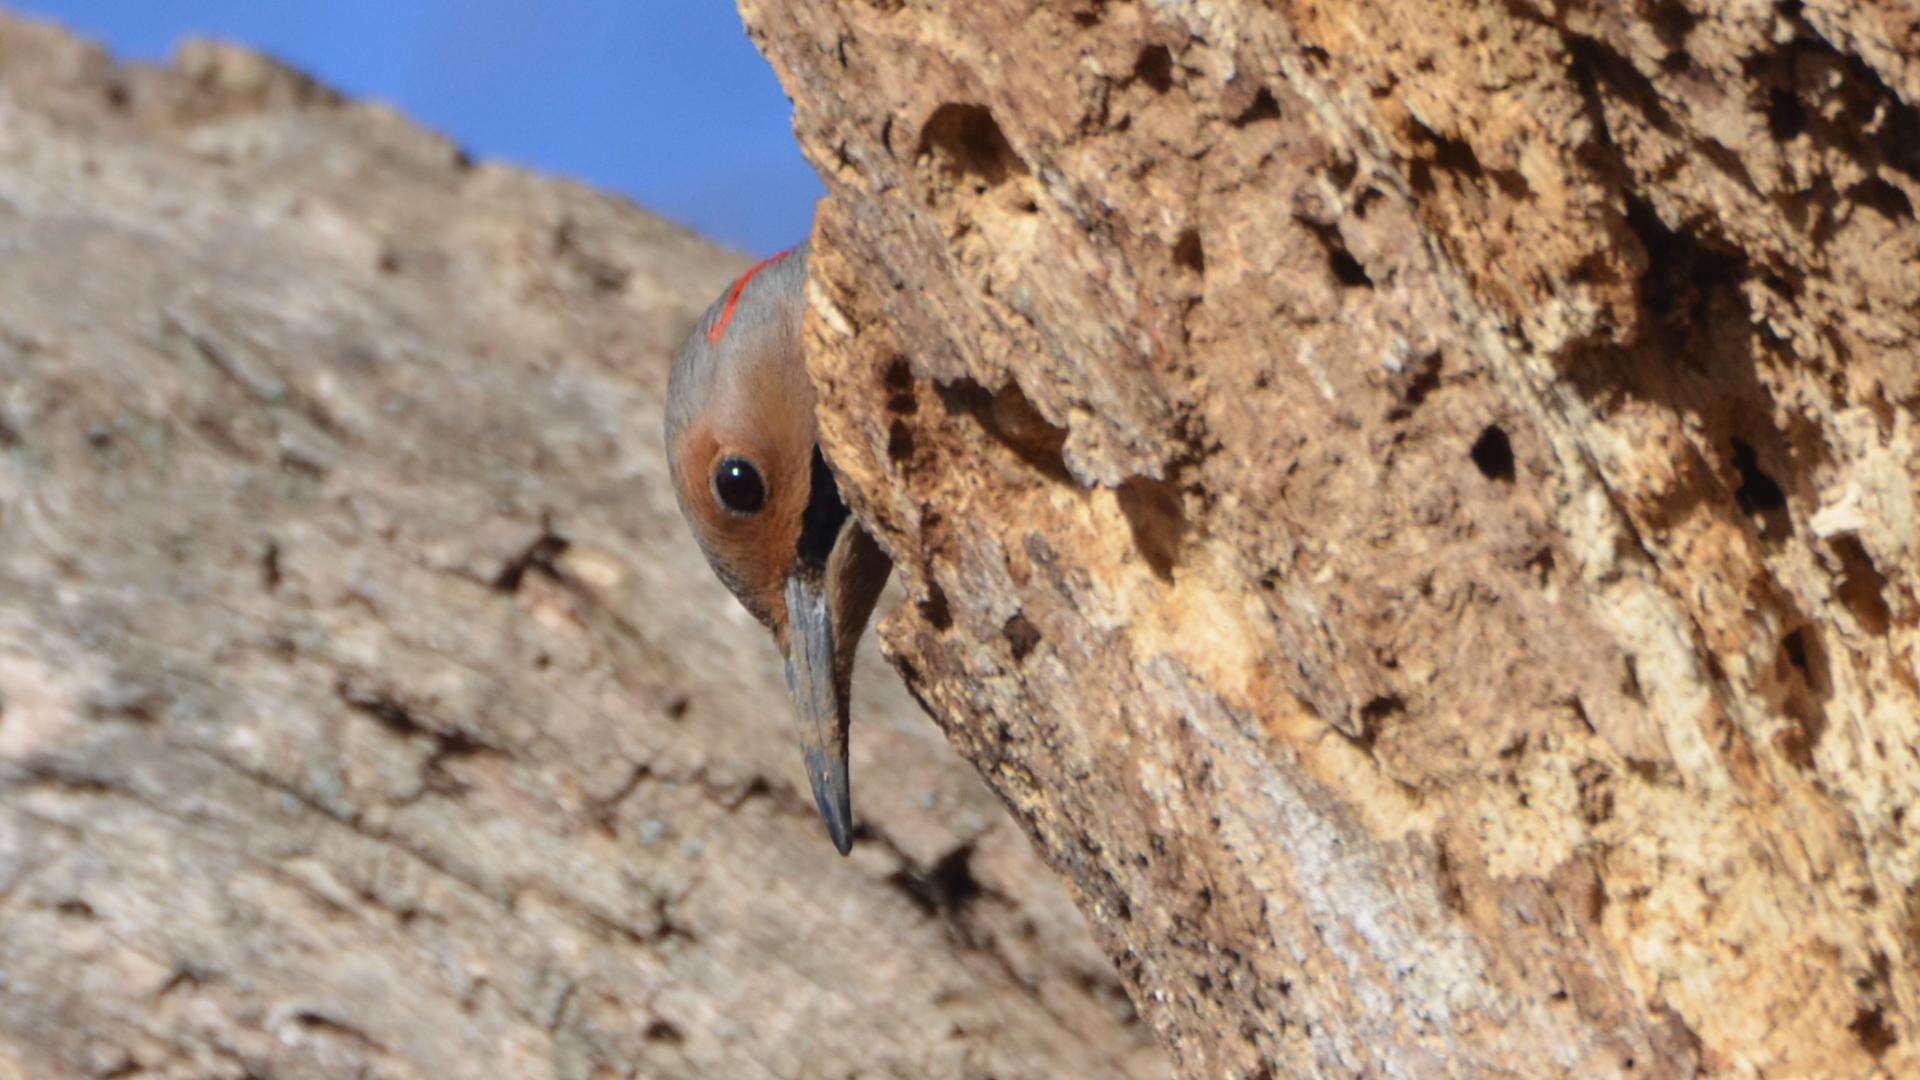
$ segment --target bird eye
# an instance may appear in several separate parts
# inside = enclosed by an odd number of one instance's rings
[[[712,478],[713,491],[719,502],[731,512],[743,515],[753,515],[763,508],[766,498],[765,486],[759,471],[749,462],[739,457],[729,457],[722,460],[716,468]]]

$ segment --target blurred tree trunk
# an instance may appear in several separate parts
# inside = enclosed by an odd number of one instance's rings
[[[423,1076],[1064,1075],[1081,1069],[1155,1076],[1165,1066],[1057,881],[882,667],[871,661],[854,753],[866,835],[850,860],[836,858],[806,797],[773,645],[712,579],[685,534],[665,480],[658,418],[668,356],[681,334],[745,261],[609,197],[465,158],[382,108],[351,103],[253,54],[189,46],[171,70],[115,68],[98,50],[46,28],[0,17],[0,1076]]]
[[[1750,1072],[1825,1076],[1920,1072],[1920,852],[1910,814],[1920,790],[1920,446],[1920,223],[1920,6],[1909,0],[1845,3],[1250,2],[742,0],[749,23],[798,105],[798,134],[831,188],[816,228],[809,341],[830,458],[900,566],[911,600],[882,627],[891,660],[1076,891],[1141,1007],[1190,1075]]]

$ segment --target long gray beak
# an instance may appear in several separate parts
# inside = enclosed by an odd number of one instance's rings
[[[891,560],[839,499],[836,481],[816,446],[810,492],[794,560],[784,585],[786,674],[795,721],[816,805],[837,850],[844,856],[850,852],[853,832],[848,763],[849,698],[856,647],[891,569]]]
[[[848,753],[849,705],[847,687],[837,655],[839,649],[828,574],[816,572],[791,575],[784,586],[789,632],[785,671],[797,730],[816,805],[837,850],[844,856],[849,853],[853,842]],[[845,643],[849,651],[856,642]]]

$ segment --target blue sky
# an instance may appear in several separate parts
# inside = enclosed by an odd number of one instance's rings
[[[458,141],[470,152],[576,178],[618,192],[731,246],[762,255],[803,240],[821,187],[791,137],[789,104],[765,61],[754,51],[729,0],[4,0],[16,12],[48,18],[103,42],[120,58],[162,61],[183,35],[213,36],[261,48],[356,96],[378,97]]]

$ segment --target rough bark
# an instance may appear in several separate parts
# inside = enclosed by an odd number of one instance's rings
[[[1139,1005],[1189,1074],[1744,1073],[1851,1075],[1920,1071],[1920,746],[1920,557],[1916,409],[1920,404],[1920,8],[1910,0],[1707,3],[1492,0],[1313,2],[742,0],[749,23],[797,103],[797,132],[831,189],[816,225],[809,344],[829,456],[902,571],[911,600],[881,627],[890,659],[1074,888]]]
[[[984,788],[875,660],[864,686],[853,760],[866,833],[852,860],[834,857],[806,796],[773,645],[711,578],[681,526],[664,473],[658,416],[670,349],[744,261],[613,198],[465,157],[381,107],[351,103],[257,56],[194,45],[168,70],[114,67],[99,50],[47,28],[0,17],[0,1075],[431,1076],[1061,1075],[1083,1067],[1152,1076],[1163,1062],[1067,896]]]

